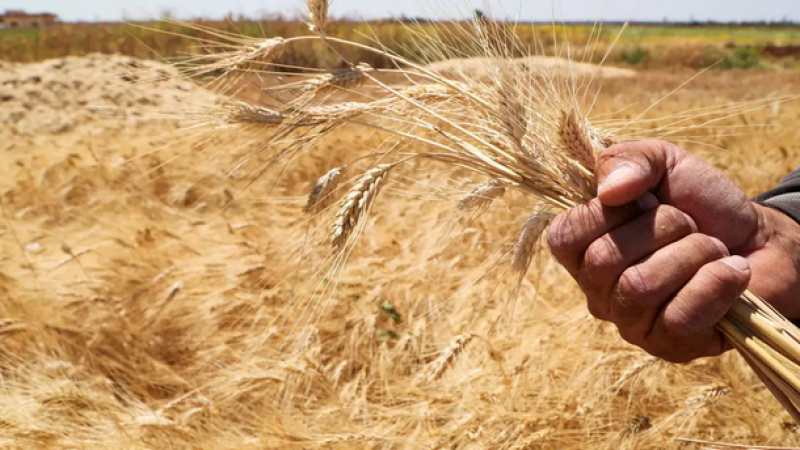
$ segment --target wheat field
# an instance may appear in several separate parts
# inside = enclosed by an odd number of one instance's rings
[[[294,448],[433,449],[639,449],[688,448],[679,438],[757,445],[799,446],[798,428],[736,353],[679,366],[663,363],[622,342],[613,326],[590,318],[579,290],[543,248],[515,297],[515,276],[495,259],[520,226],[514,196],[492,204],[479,219],[455,222],[445,242],[440,232],[461,199],[480,180],[469,174],[388,178],[366,222],[364,233],[335,281],[319,271],[328,255],[307,245],[316,219],[303,214],[309,192],[322,175],[385,142],[382,132],[340,128],[315,145],[315,151],[266,172],[232,170],[259,134],[201,130],[158,114],[205,103],[208,95],[161,64],[120,57],[93,56],[26,65],[0,66],[7,99],[0,136],[4,171],[0,178],[0,242],[2,246],[0,332],[0,441],[3,448],[235,449]],[[605,78],[594,111],[597,116],[632,121],[653,104],[650,116],[666,118],[640,123],[646,131],[687,115],[693,124],[704,123],[703,108],[795,94],[800,88],[796,73],[777,71],[709,71],[682,86],[696,72],[652,70]],[[800,162],[800,102],[776,102],[673,137],[675,141],[721,168],[751,195],[767,190]],[[301,298],[332,280],[337,285],[320,314],[310,317]]]

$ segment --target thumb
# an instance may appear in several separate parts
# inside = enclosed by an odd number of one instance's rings
[[[709,164],[673,144],[663,141],[640,141],[612,146],[598,157],[597,173],[599,185],[598,196],[601,202],[608,206],[622,206],[635,201],[647,192],[653,193],[661,204],[667,204],[679,209],[693,218],[702,233],[718,238],[731,250],[744,248],[758,231],[758,215],[755,208],[740,188],[729,178]]]
[[[655,189],[666,175],[668,170],[673,167],[684,151],[668,142],[660,141],[641,141],[615,145],[601,153],[598,159],[597,172],[599,185],[598,196],[601,202],[608,207],[621,206],[631,203],[646,193]]]

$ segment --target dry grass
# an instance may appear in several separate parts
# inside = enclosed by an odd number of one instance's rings
[[[331,284],[318,269],[329,261],[330,250],[296,244],[329,239],[331,209],[306,219],[302,211],[321,176],[384,145],[385,133],[338,127],[309,154],[303,154],[261,173],[270,156],[251,152],[264,132],[260,123],[219,136],[189,133],[170,149],[142,136],[166,133],[158,129],[59,136],[13,136],[4,129],[2,217],[2,360],[0,438],[8,448],[501,448],[680,448],[674,436],[769,445],[800,445],[789,417],[735,354],[678,367],[653,363],[619,340],[613,327],[588,318],[580,293],[547,254],[537,254],[535,268],[522,282],[513,316],[506,301],[517,288],[517,275],[504,276],[509,261],[486,267],[486,256],[498,251],[508,259],[529,207],[515,192],[495,198],[480,217],[457,221],[457,231],[442,249],[434,232],[464,196],[483,180],[465,171],[436,176],[434,161],[411,162],[384,182],[380,200],[355,225],[367,231],[352,249],[322,312],[303,301]],[[799,105],[787,104],[733,116],[675,137],[729,174],[752,195],[771,186],[800,160]],[[652,115],[667,119],[640,121],[643,135],[672,130],[676,121],[705,122],[693,112],[712,104],[739,104],[800,89],[795,78],[774,73],[740,74],[719,72],[702,78],[655,107]],[[652,72],[631,80],[608,80],[594,107],[600,125],[611,113],[616,120],[631,120],[681,82],[683,76]],[[347,167],[330,196],[346,195],[375,164],[363,160]]]

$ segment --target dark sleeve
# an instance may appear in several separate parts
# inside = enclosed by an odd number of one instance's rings
[[[796,222],[800,223],[800,166],[782,180],[777,187],[754,198],[754,202],[777,209],[792,217]]]

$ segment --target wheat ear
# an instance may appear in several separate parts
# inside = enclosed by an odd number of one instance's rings
[[[526,274],[530,266],[537,242],[554,217],[553,213],[541,212],[529,218],[524,226],[514,247],[512,258],[512,269],[523,277]]]
[[[639,362],[621,374],[620,376],[610,389],[611,392],[617,391],[626,383],[643,372],[643,371],[657,363],[659,359],[655,357],[649,357]]]
[[[309,29],[313,32],[317,33],[323,36],[325,35],[325,29],[328,17],[329,1],[327,0],[307,0],[307,8],[310,16]]]
[[[360,86],[366,79],[367,75],[375,70],[366,63],[362,63],[352,68],[342,69],[334,71],[312,79],[306,84],[304,95],[309,96],[315,96],[333,91],[337,89],[351,89]]]
[[[273,125],[281,125],[287,118],[287,116],[277,111],[244,102],[230,102],[222,106],[224,112],[222,121],[229,124],[250,124]]]
[[[461,212],[479,212],[484,210],[496,199],[504,195],[506,189],[502,182],[496,179],[491,179],[477,186],[466,196],[459,200],[456,209]]]
[[[693,410],[699,410],[709,406],[728,394],[730,390],[728,387],[720,385],[714,385],[702,389],[699,393],[687,399],[685,402],[686,407]]]
[[[380,103],[350,102],[344,102],[335,104],[304,108],[289,108],[285,111],[277,111],[245,102],[231,102],[223,106],[222,122],[229,124],[242,124],[274,126],[288,124],[294,127],[307,127],[343,121],[365,113],[372,109],[390,107],[389,102]]]
[[[339,183],[344,167],[338,167],[331,170],[317,180],[315,185],[309,195],[307,203],[304,208],[304,212],[309,213],[316,213],[322,210],[328,205],[331,193],[335,190]]]
[[[522,93],[509,71],[504,71],[499,83],[498,92],[498,108],[497,117],[502,123],[507,134],[518,144],[521,142],[527,131],[526,126],[527,123],[526,110],[521,100]]]
[[[369,170],[347,194],[337,214],[334,222],[331,243],[334,248],[341,249],[351,234],[373,203],[384,181],[394,165],[390,164],[383,164]]]
[[[466,334],[457,336],[449,345],[443,353],[431,364],[428,379],[430,381],[434,381],[440,379],[444,374],[452,365],[457,357],[461,354],[468,344],[474,339],[474,335],[468,333]]]
[[[563,114],[561,132],[562,138],[567,149],[570,155],[585,168],[589,170],[593,170],[595,166],[595,154],[594,147],[587,132],[585,124],[582,124],[574,110],[568,112],[564,110]]]
[[[245,48],[242,55],[234,61],[233,70],[244,71],[258,70],[276,61],[283,56],[285,45],[284,47],[285,40],[279,36],[275,38],[267,39],[256,44]]]

